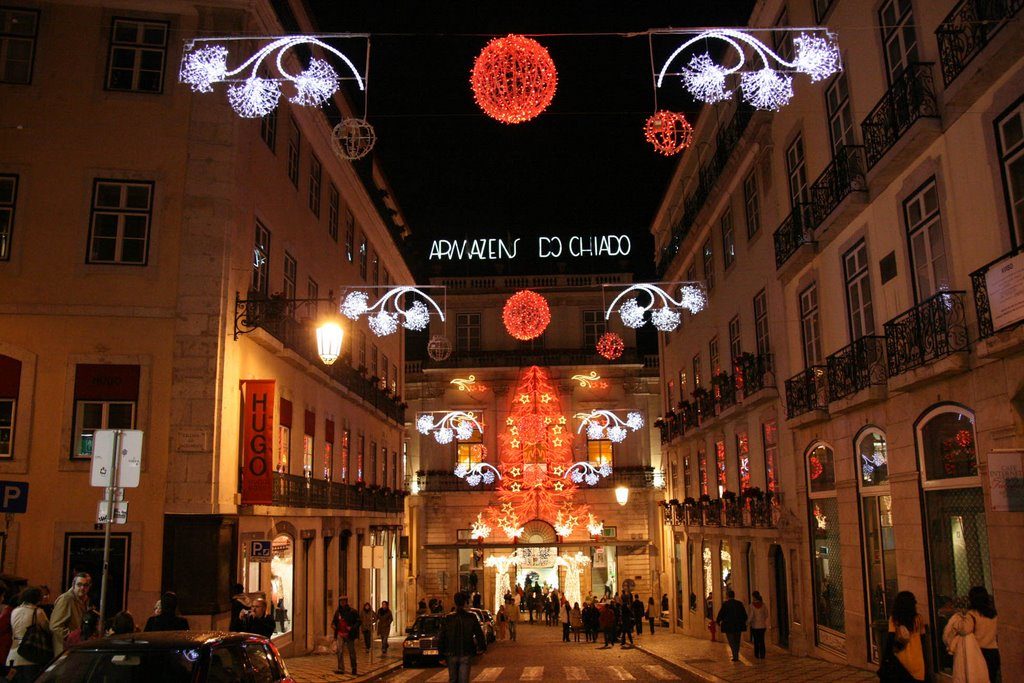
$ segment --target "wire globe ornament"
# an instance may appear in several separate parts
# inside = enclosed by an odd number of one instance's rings
[[[596,345],[597,352],[603,357],[609,360],[615,360],[621,357],[625,349],[625,343],[621,336],[614,332],[605,332],[599,339]]]
[[[452,345],[450,340],[446,337],[442,335],[433,335],[428,342],[427,348],[428,356],[434,361],[439,362],[447,360],[451,356],[452,350]]]
[[[664,110],[657,112],[647,119],[644,131],[646,140],[653,146],[656,151],[666,156],[672,156],[681,152],[691,146],[693,139],[693,128],[683,114]]]
[[[487,115],[501,122],[511,124],[521,123],[533,119],[545,110],[553,99],[557,84],[557,74],[555,65],[546,48],[532,38],[511,34],[505,37],[492,39],[476,58],[471,74],[471,84],[476,102]]]
[[[550,309],[544,297],[530,290],[522,290],[513,295],[507,300],[503,310],[502,318],[508,333],[513,337],[522,341],[528,341],[540,336],[545,330],[551,319]]]
[[[355,118],[347,118],[334,127],[330,140],[332,149],[338,157],[348,160],[357,160],[366,156],[374,147],[376,140],[376,134],[373,126],[363,119]]]

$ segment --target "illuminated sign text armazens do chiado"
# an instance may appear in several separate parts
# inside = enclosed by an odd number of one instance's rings
[[[629,255],[631,250],[631,241],[628,235],[574,235],[572,236],[537,236],[536,257],[544,258],[624,257]],[[497,238],[452,240],[442,239],[433,240],[428,260],[488,260],[515,259],[519,253],[521,238],[508,240]]]

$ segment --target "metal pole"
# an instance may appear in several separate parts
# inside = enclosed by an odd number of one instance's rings
[[[111,534],[111,526],[113,522],[118,476],[119,463],[122,446],[123,434],[122,430],[116,430],[111,468],[111,473],[109,485],[106,489],[106,521],[104,527],[104,542],[100,599],[99,610],[99,622],[98,633],[105,634],[105,612],[108,584],[109,561]]]
[[[10,525],[13,520],[13,513],[6,513],[4,516],[5,521],[4,526],[4,530],[2,533],[2,540],[0,540],[0,573],[3,573],[6,562],[7,546]]]

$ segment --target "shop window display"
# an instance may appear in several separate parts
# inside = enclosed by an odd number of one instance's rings
[[[839,650],[843,647],[845,628],[845,609],[843,593],[843,572],[840,539],[839,507],[835,485],[834,452],[829,445],[818,443],[809,448],[805,461],[808,490],[808,504],[812,562],[813,603],[816,627],[817,644]]]
[[[270,580],[270,597],[275,623],[274,636],[290,632],[293,626],[294,553],[294,544],[290,535],[282,534],[275,537],[272,542],[272,558],[270,564],[271,575]]]

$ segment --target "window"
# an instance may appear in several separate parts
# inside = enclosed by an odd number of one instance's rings
[[[722,239],[723,253],[723,261],[724,269],[727,270],[735,261],[736,257],[735,240],[734,235],[731,209],[725,212],[720,220],[720,227]]]
[[[696,264],[692,261],[687,268],[685,277],[686,281],[693,282],[697,281],[696,268]]]
[[[587,450],[588,462],[595,467],[600,467],[604,465],[613,465],[613,445],[611,441],[606,439],[601,439],[595,440],[587,439]]]
[[[809,367],[821,364],[822,360],[820,332],[820,325],[816,284],[812,284],[799,294],[799,302],[803,351],[805,367]]]
[[[744,180],[743,190],[744,192],[744,207],[748,238],[754,236],[760,229],[760,222],[761,214],[759,193],[756,169],[749,172]]]
[[[584,348],[589,349],[595,348],[598,340],[606,331],[607,327],[603,312],[599,310],[583,310],[583,344]]]
[[[391,277],[389,272],[386,268],[382,268],[382,286],[387,287],[391,286]]]
[[[704,604],[705,616],[712,621],[715,617],[713,596],[714,594],[714,583],[712,561],[712,552],[706,539],[702,543],[702,573],[704,597]]]
[[[392,365],[391,393],[396,397],[400,396],[399,395],[398,384],[398,364],[396,363]]]
[[[880,661],[879,655],[885,639],[892,602],[898,590],[897,577],[897,564],[891,495],[889,491],[887,471],[887,445],[884,433],[872,426],[862,431],[855,440],[855,450],[859,474],[862,523],[862,553],[865,562],[864,589],[869,625],[868,633],[871,661]]]
[[[479,352],[481,343],[481,317],[479,313],[458,313],[456,317],[456,353],[461,354],[475,353]]]
[[[700,489],[700,495],[709,495],[709,485],[706,453],[702,447],[697,451],[699,485]]]
[[[315,320],[318,315],[319,302],[317,301],[318,297],[318,284],[311,276],[307,280],[307,299],[309,299],[307,306],[307,315]]]
[[[375,287],[380,285],[380,262],[378,253],[374,252],[372,260],[372,281]]]
[[[814,5],[816,20],[820,24],[835,0],[814,0]]]
[[[106,88],[110,90],[157,93],[162,92],[164,68],[167,49],[169,26],[167,22],[148,21],[127,19],[114,19],[112,26]]]
[[[0,175],[0,261],[6,261],[10,259],[12,238],[14,225],[16,200],[17,196],[18,175]]]
[[[380,454],[381,462],[381,476],[380,483],[382,486],[386,486],[388,482],[388,451],[386,445],[381,448]]]
[[[841,71],[831,82],[826,91],[826,102],[833,156],[838,156],[844,146],[855,144],[852,112],[846,75],[846,71]]]
[[[710,294],[714,287],[714,281],[715,277],[714,268],[712,242],[710,238],[704,242],[702,249],[703,270],[705,279],[706,291]]]
[[[253,266],[251,288],[253,292],[264,296],[268,295],[269,271],[269,261],[271,232],[257,220],[255,227],[255,233],[253,253]]]
[[[717,335],[711,339],[708,344],[709,352],[710,370],[713,377],[721,372],[720,364],[720,360]]]
[[[286,251],[284,255],[283,282],[283,292],[285,299],[292,300],[296,299],[297,263],[294,257]],[[289,304],[290,308],[289,312],[294,314],[294,304]]]
[[[766,488],[766,492],[776,493],[778,488],[776,467],[778,452],[778,446],[777,425],[774,419],[762,423],[762,438],[764,453],[765,474]]]
[[[731,548],[728,540],[721,540],[719,546],[720,550],[719,553],[721,577],[721,592],[724,597],[728,591],[733,589],[733,569],[731,559]]]
[[[313,411],[306,410],[304,416],[303,447],[303,474],[307,479],[311,479],[313,475],[313,465],[315,434],[316,417]]]
[[[351,210],[346,207],[345,222],[346,227],[345,240],[345,253],[348,263],[354,263],[354,245],[355,223],[355,219]]]
[[[807,490],[811,547],[814,614],[817,627],[816,634],[818,643],[835,641],[829,637],[829,632],[845,634],[845,611],[843,591],[843,565],[841,553],[839,507],[835,485],[834,454],[831,447],[819,442],[811,445],[806,456]]]
[[[683,458],[683,477],[684,497],[690,496],[692,493],[692,481],[691,456],[688,451]]]
[[[340,198],[338,189],[333,183],[329,183],[328,233],[332,240],[337,244],[339,237],[339,226]]]
[[[320,217],[321,209],[322,164],[315,155],[310,154],[310,172],[308,192],[308,206],[312,213],[318,218]]]
[[[679,401],[681,402],[684,400],[684,396],[687,384],[687,379],[686,372],[681,368],[678,372]],[[669,404],[670,409],[672,404]]]
[[[367,464],[366,475],[366,479],[370,485],[376,484],[378,483],[377,478],[377,446],[376,442],[371,440],[369,447],[369,454],[370,458]]]
[[[910,249],[910,258],[916,297],[918,303],[941,291],[949,290],[950,281],[935,180],[931,179],[920,189],[904,202],[904,210]]]
[[[798,135],[788,148],[786,154],[788,185],[791,203],[791,207],[795,208],[799,205],[809,201],[809,191],[807,180],[805,157],[802,135]]]
[[[39,12],[35,10],[5,7],[0,9],[0,82],[6,83],[27,84],[31,82],[38,25]]]
[[[367,239],[365,235],[361,235],[359,246],[359,271],[361,279],[365,282],[367,278],[367,252],[368,250]]]
[[[364,477],[365,444],[365,436],[363,433],[359,433],[357,437],[357,455],[356,478],[356,482],[364,482]]]
[[[289,469],[290,455],[290,436],[292,424],[292,402],[282,397],[279,402],[277,463],[276,470],[280,473],[288,473]]]
[[[294,117],[289,116],[289,130],[287,156],[288,170],[288,176],[294,186],[298,189],[299,179],[299,171],[301,140],[301,134]]]
[[[272,152],[276,153],[276,140],[278,109],[274,108],[271,112],[260,118],[260,136],[267,146]]]
[[[793,61],[794,51],[793,35],[791,31],[773,31],[772,36],[775,52],[780,56],[787,61]],[[785,27],[789,25],[788,12],[788,8],[784,6],[775,22],[775,26],[781,27]]]
[[[737,468],[739,479],[739,490],[741,493],[752,487],[751,472],[749,450],[749,441],[747,431],[736,432],[736,446]]]
[[[294,596],[294,545],[292,537],[284,533],[275,537],[272,542],[272,555],[270,565],[270,594],[277,597],[277,602],[274,606],[275,610],[275,626],[273,635],[291,632],[295,613]],[[226,671],[223,681],[240,680],[247,674],[240,664],[233,674]],[[277,619],[278,614],[283,618]],[[278,607],[281,611],[277,612]]]
[[[768,355],[771,351],[766,290],[763,289],[756,294],[753,300],[754,324],[756,350],[759,355]]]
[[[73,440],[71,450],[71,459],[90,458],[93,452],[93,433],[99,429],[134,429],[136,419],[136,409],[139,392],[140,369],[138,365],[80,364],[76,366],[74,394],[74,423],[72,429]]]
[[[702,366],[700,354],[698,353],[693,356],[692,363],[692,372],[693,376],[694,390],[702,386]]]
[[[457,441],[457,458],[456,465],[465,465],[468,467],[483,461],[485,454],[485,449],[477,433],[475,440],[461,441]]]
[[[370,364],[369,369],[372,377],[379,377],[378,352],[377,344],[370,344]]]
[[[886,65],[886,73],[890,84],[897,80],[910,64],[919,61],[917,43],[911,4],[911,0],[889,0],[880,7],[879,15]]]
[[[325,420],[324,452],[323,477],[325,481],[331,481],[334,467],[334,422],[331,420]]]
[[[719,440],[715,442],[715,455],[716,477],[718,489],[718,497],[721,498],[722,494],[728,489],[727,476],[726,445],[724,440]]]
[[[366,344],[366,335],[364,331],[360,330],[359,333],[359,369],[366,369],[367,354],[366,353],[367,349]]]
[[[380,377],[380,387],[383,391],[387,391],[388,387],[389,364],[389,360],[386,354],[382,354]]]
[[[143,182],[96,179],[94,183],[90,222],[89,249],[86,263],[129,265],[146,265],[148,257],[148,242],[152,213],[152,198],[154,187],[153,182]]]
[[[341,442],[340,446],[341,450],[341,466],[340,479],[342,482],[349,483],[349,477],[351,462],[350,463],[351,451],[351,429],[346,427],[342,432]]]
[[[740,316],[736,316],[729,321],[728,329],[729,333],[730,361],[731,367],[735,368],[742,353],[742,343],[740,325]]]
[[[21,364],[19,360],[0,354],[0,458],[7,459],[13,457],[14,451],[15,427],[17,404],[20,388]]]
[[[843,256],[843,266],[846,294],[849,326],[851,341],[874,333],[875,329],[874,325],[870,279],[868,267],[868,258],[865,241],[861,240]]]
[[[1015,105],[1009,113],[1003,115],[996,124],[997,135],[1004,187],[1009,213],[1012,232],[1011,236],[1013,245],[1024,243],[1024,99]]]

